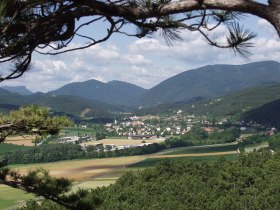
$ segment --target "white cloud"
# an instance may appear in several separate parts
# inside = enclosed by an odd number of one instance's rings
[[[139,54],[126,54],[128,55],[124,55],[123,58],[124,62],[131,64],[140,65],[144,65],[151,64],[151,60],[145,58],[143,55]]]
[[[164,45],[158,40],[151,38],[152,39],[144,38],[143,39],[139,39],[135,41],[132,45],[130,45],[129,49],[132,51],[137,51],[135,52],[142,51],[153,51],[164,50],[168,49],[168,47]]]

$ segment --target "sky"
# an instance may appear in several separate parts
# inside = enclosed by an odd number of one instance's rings
[[[274,60],[280,62],[280,40],[272,26],[264,20],[249,15],[244,22],[246,26],[250,28],[256,32],[258,36],[253,40],[255,47],[251,49],[252,55],[248,61],[239,56],[234,54],[232,50],[226,49],[220,49],[209,46],[202,36],[195,32],[186,31],[181,33],[184,41],[175,42],[172,46],[168,46],[162,37],[158,36],[157,34],[150,38],[134,38],[123,35],[115,35],[110,39],[104,43],[85,49],[55,56],[50,56],[34,55],[32,69],[19,79],[1,82],[0,86],[6,85],[11,86],[25,86],[32,91],[36,91],[45,92],[56,89],[66,84],[74,82],[79,82],[94,79],[104,82],[115,80],[125,81],[146,88],[150,88],[171,77],[185,71],[207,65],[220,64],[233,64],[235,65],[267,60]],[[217,39],[222,41],[227,28],[221,27],[216,32]],[[103,25],[99,25],[95,30],[101,30]],[[79,40],[71,45],[80,45]],[[95,29],[90,28],[88,32]]]

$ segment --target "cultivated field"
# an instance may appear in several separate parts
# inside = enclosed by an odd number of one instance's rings
[[[101,159],[79,160],[63,161],[48,163],[21,165],[14,165],[10,167],[17,169],[22,173],[26,173],[29,170],[37,168],[42,167],[50,171],[50,175],[57,177],[64,177],[78,181],[87,180],[87,179],[96,177],[114,170],[123,168],[131,164],[144,160],[147,156],[132,156],[128,157],[105,158]]]
[[[91,145],[95,145],[101,143],[105,144],[103,145],[113,144],[117,146],[124,145],[138,145],[142,143],[142,141],[145,141],[147,143],[160,143],[164,141],[164,139],[153,139],[137,140],[129,139],[125,139],[121,138],[123,139],[105,139],[97,141],[93,141],[87,142],[84,144]]]
[[[34,146],[34,143],[31,142],[35,140],[35,136],[25,135],[23,136],[19,136],[7,137],[5,141],[5,143],[13,144],[17,145],[30,146]]]

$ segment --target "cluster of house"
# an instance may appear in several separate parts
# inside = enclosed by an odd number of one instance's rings
[[[92,140],[92,137],[88,136],[68,136],[66,137],[62,137],[58,139],[58,142],[61,143],[70,143],[77,144],[83,142],[89,141]]]
[[[157,137],[167,135],[178,135],[183,134],[189,131],[194,123],[195,123],[196,117],[193,115],[181,116],[182,112],[183,111],[179,110],[176,115],[169,117],[164,118],[157,116],[150,116],[152,115],[144,116],[133,116],[125,119],[121,122],[108,123],[104,125],[106,132],[115,132],[117,136],[126,136],[130,139],[143,139],[150,138],[149,136],[153,137]],[[164,124],[155,123],[151,123],[154,121],[164,121]],[[184,126],[181,125],[181,122],[184,122]]]

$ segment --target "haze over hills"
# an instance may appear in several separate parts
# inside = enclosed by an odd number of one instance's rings
[[[56,90],[50,92],[51,94],[62,95],[72,95],[100,101],[110,104],[118,104],[137,108],[141,106],[147,107],[162,104],[177,102],[188,102],[211,98],[228,94],[232,92],[247,88],[254,87],[266,84],[272,84],[280,81],[280,63],[273,61],[266,61],[241,65],[211,65],[183,72],[164,81],[152,88],[147,90],[138,86],[129,83],[118,81],[113,81],[105,83],[95,80],[91,80],[83,82],[71,83],[64,86]]]
[[[126,105],[131,101],[139,97],[145,90],[145,89],[135,85],[129,83],[118,81],[113,81],[106,83],[101,82],[96,80],[87,80],[89,81],[81,82],[71,83],[64,86],[56,90],[50,92],[51,94],[62,95],[73,95],[90,99],[100,101],[111,104]]]
[[[12,93],[17,93],[21,95],[30,95],[34,93],[28,89],[24,86],[3,86],[0,88],[2,88]]]
[[[117,81],[113,81],[106,83],[100,82],[96,80],[90,80],[85,82],[71,83],[48,93],[37,93],[30,95],[22,95],[10,92],[0,88],[0,109],[3,111],[8,111],[21,105],[30,104],[34,104],[43,105],[51,107],[54,111],[77,116],[93,117],[94,116],[110,116],[112,112],[132,112],[133,108],[126,108],[131,106],[135,109],[142,105],[149,107],[153,106],[150,110],[144,109],[142,113],[145,111],[150,112],[166,111],[185,106],[187,104],[197,104],[196,109],[196,113],[208,111],[211,115],[226,115],[230,113],[247,111],[273,101],[280,98],[280,85],[275,83],[280,82],[280,63],[272,61],[267,61],[242,65],[215,65],[202,67],[198,69],[184,72],[168,79],[162,82],[158,85],[148,90],[129,83]],[[214,102],[206,107],[204,106],[205,100],[221,96],[223,100]],[[268,87],[256,87],[264,85]],[[247,90],[242,90],[251,87],[251,89]],[[155,106],[159,102],[160,106]],[[202,101],[200,104],[196,101]]]
[[[195,98],[211,98],[228,94],[232,92],[251,87],[259,86],[259,85],[276,83],[280,81],[280,63],[273,61],[263,61],[265,62],[260,62],[241,65],[214,65],[206,66],[196,69],[183,72],[162,82],[156,86],[146,91],[139,97],[129,104],[134,107],[139,106],[147,107],[162,104],[183,101],[189,101]]]
[[[126,107],[108,104],[98,101],[91,100],[76,96],[70,96],[64,95],[60,96],[56,96],[49,94],[44,94],[40,93],[29,95],[22,95],[14,93],[11,93],[1,88],[0,89],[0,111],[7,112],[20,106],[30,104],[35,104],[45,106],[52,108],[52,111],[57,112],[63,113],[69,115],[85,117],[107,117],[112,115],[111,112],[120,112],[129,111]]]

